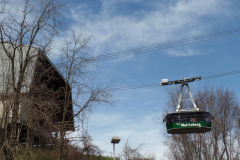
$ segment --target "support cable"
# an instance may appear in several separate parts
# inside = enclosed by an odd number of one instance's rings
[[[122,87],[116,88],[106,89],[109,91],[126,90],[131,89],[145,88],[152,87],[156,87],[160,85],[158,84],[151,84],[147,85],[142,85],[136,86]],[[200,79],[203,80],[214,78],[226,76],[235,74],[240,73],[240,70],[234,70],[236,71],[227,72],[219,74],[209,76],[203,77]]]
[[[234,29],[218,32],[204,35],[192,37],[174,41],[167,42],[149,46],[132,49],[113,53],[96,56],[94,56],[75,61],[74,63],[79,63],[84,62],[95,61],[93,60],[100,62],[102,61],[115,59],[124,57],[129,56],[143,54],[151,52],[164,50],[167,49],[189,45],[194,44],[206,42],[230,37],[240,35],[240,28],[235,28],[237,29]],[[64,63],[60,63],[56,65],[60,65]]]
[[[115,91],[124,90],[135,89],[144,88],[153,87],[157,87],[161,85],[158,84],[149,84],[147,85],[132,86],[126,87],[113,88],[101,90],[104,91]],[[203,77],[200,79],[203,80],[214,78],[226,76],[240,73],[240,70],[234,70],[236,71],[232,71],[219,74],[209,76]],[[84,93],[88,92],[86,93],[92,93],[89,91],[83,91]],[[73,93],[75,93],[74,91]]]
[[[131,52],[121,53],[123,54],[118,54],[111,56],[96,58],[96,61],[100,62],[103,61],[115,59],[129,56],[143,54],[151,52],[164,50],[169,49],[170,49],[183,46],[194,44],[206,42],[215,40],[220,39],[226,38],[234,36],[240,35],[240,33],[236,33],[238,34],[234,34],[220,37],[215,37],[210,39],[196,40],[198,41],[192,40],[176,43],[170,44],[157,47],[151,48],[151,50],[140,50],[135,53]],[[159,48],[160,47],[162,48]]]
[[[204,35],[192,37],[191,38],[187,38],[179,40],[167,42],[166,43],[162,43],[154,45],[146,46],[147,47],[142,47],[134,49],[127,50],[113,53],[102,55],[91,57],[97,59],[102,58],[106,58],[123,53],[133,52],[140,51],[148,49],[156,48],[162,46],[168,45],[171,44],[175,44],[185,42],[196,40],[202,39],[205,38],[215,37],[217,36],[224,35],[232,33],[240,32],[240,28],[235,28],[237,29],[234,29],[218,32]]]

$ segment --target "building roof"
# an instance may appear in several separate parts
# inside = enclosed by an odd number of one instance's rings
[[[36,69],[37,62],[39,58],[40,55],[44,57],[55,69],[62,78],[64,80],[65,80],[61,73],[59,71],[46,55],[42,53],[39,47],[30,47],[26,45],[12,44],[8,43],[4,43],[5,48],[10,56],[14,56],[14,61],[15,85],[16,85],[19,78],[20,64],[23,63],[23,64],[29,50],[29,57],[31,57],[31,59],[27,66],[27,70],[26,68],[25,73],[23,84],[21,91],[21,93],[28,93],[30,90],[30,86],[32,83],[34,75],[34,73]],[[13,90],[11,84],[13,84],[12,74],[11,69],[12,71],[12,66],[11,61],[4,49],[2,45],[0,45],[0,93],[11,93]]]

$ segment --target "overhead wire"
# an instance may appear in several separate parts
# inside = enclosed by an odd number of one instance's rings
[[[173,43],[181,41],[191,40],[195,40],[199,38],[207,38],[213,36],[218,36],[223,34],[227,34],[231,33],[238,32],[240,31],[240,28],[235,28],[237,29],[232,29],[219,32],[218,32],[204,35],[192,37],[191,38],[187,38],[179,40],[163,43],[147,46],[133,49],[122,51],[117,52],[113,53],[111,53],[103,55],[95,56],[94,58],[106,57],[125,52],[136,51],[138,51],[144,49],[149,49],[149,48],[151,49],[153,47],[159,46],[171,43]]]
[[[143,88],[152,87],[156,87],[160,85],[158,84],[151,84],[147,85],[143,85],[135,86],[124,87],[114,88],[106,89],[109,91],[123,90],[132,89]]]
[[[219,32],[207,35],[200,36],[196,37],[174,41],[169,42],[151,46],[150,47],[140,48],[130,50],[119,52],[114,53],[100,56],[98,57],[94,57],[98,62],[108,60],[125,57],[128,56],[137,55],[151,52],[164,50],[182,46],[200,43],[221,39],[234,36],[240,35],[240,29],[238,29],[234,31],[230,31],[220,32],[220,35]]]
[[[129,56],[142,54],[151,52],[164,50],[182,46],[200,43],[211,41],[224,38],[231,37],[235,36],[240,35],[240,28],[235,28],[237,29],[234,29],[218,32],[204,35],[187,38],[179,40],[162,43],[149,46],[142,47],[128,50],[111,53],[97,56],[93,56],[88,58],[86,58],[83,60],[77,60],[73,63],[85,62],[88,62],[92,60],[96,60],[98,62],[124,57]]]
[[[132,86],[126,87],[112,88],[106,90],[108,91],[116,91],[121,90],[136,89],[140,88],[155,87],[160,86],[160,84],[148,84],[150,85],[146,85]],[[240,70],[234,70],[236,71],[227,72],[219,74],[209,76],[203,77],[200,79],[203,80],[209,79],[213,78],[225,76],[235,74],[240,73]]]
[[[117,52],[98,56],[91,57],[86,59],[86,61],[91,59],[95,59],[98,61],[102,61],[107,60],[124,57],[127,56],[135,55],[145,53],[156,51],[178,47],[186,45],[199,43],[216,40],[219,39],[240,35],[240,28],[235,28],[237,29],[233,29],[214,33],[198,36],[170,42],[153,45],[144,47]],[[112,88],[106,90],[110,91],[125,90],[129,89],[133,89],[151,87],[155,87],[160,85],[158,84],[150,84],[148,85],[132,86],[128,87]],[[235,70],[237,71],[233,71],[205,77],[202,77],[202,80],[224,76],[233,74],[240,73],[240,70]],[[164,48],[158,48],[160,47],[166,47]],[[135,52],[137,53],[132,53]]]
[[[236,71],[227,72],[223,73],[210,76],[204,77],[200,80],[204,80],[218,77],[230,75],[240,73],[240,70],[234,70]]]
[[[99,90],[102,91],[119,91],[133,89],[145,88],[152,87],[157,87],[161,85],[159,84],[147,84],[149,85],[144,85],[134,86],[124,87],[114,88]],[[232,71],[218,74],[204,77],[201,78],[201,80],[204,80],[214,78],[226,76],[234,74],[240,73],[240,70],[234,70],[236,71]],[[86,93],[91,93],[91,91],[83,91],[84,93],[88,92]]]
[[[103,61],[108,60],[129,56],[142,54],[151,52],[164,50],[182,46],[194,44],[201,43],[214,40],[221,39],[234,36],[240,35],[240,28],[235,28],[237,29],[234,29],[218,32],[204,35],[188,38],[175,41],[172,41],[144,47],[117,52],[113,53],[96,56],[93,56],[88,58],[84,58],[84,60],[77,60],[73,63],[86,62],[87,62],[95,60],[99,62]],[[56,65],[60,65],[64,63],[60,63]]]

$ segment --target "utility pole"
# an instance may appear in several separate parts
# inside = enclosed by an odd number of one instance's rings
[[[120,138],[119,136],[113,136],[111,140],[111,143],[113,143],[113,154],[114,160],[115,160],[115,143],[119,143],[121,139]]]

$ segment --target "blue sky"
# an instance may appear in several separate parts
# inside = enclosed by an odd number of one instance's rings
[[[71,0],[67,6],[65,14],[74,28],[78,28],[83,27],[86,32],[93,36],[89,44],[91,48],[89,52],[95,56],[113,53],[172,41],[204,35],[231,29],[240,28],[240,10],[239,12],[240,1],[236,0],[227,1],[223,0],[175,0],[171,1],[163,0],[99,0],[75,1]],[[116,88],[120,87],[133,86],[152,84],[158,84],[163,79],[174,80],[199,76],[203,77],[240,69],[240,35],[222,39],[201,43],[152,52],[145,54],[135,55],[98,62],[98,67],[94,68],[97,80],[103,83],[115,82],[112,87]],[[120,136],[122,140],[116,147],[116,152],[120,153],[123,145],[128,138],[131,145],[134,147],[141,143],[146,143],[145,148],[141,151],[150,150],[155,153],[157,160],[164,155],[163,134],[165,131],[161,124],[156,123],[158,116],[162,115],[167,98],[165,87],[159,86],[131,90],[115,91],[114,94],[118,101],[114,107],[104,106],[98,106],[94,108],[89,120],[89,131],[95,144],[99,146],[104,151],[104,155],[110,155],[112,151],[112,145],[110,142],[112,136]],[[236,74],[192,83],[190,85],[197,88],[209,84],[228,87],[236,92],[239,97],[240,89],[238,81],[240,74]]]

